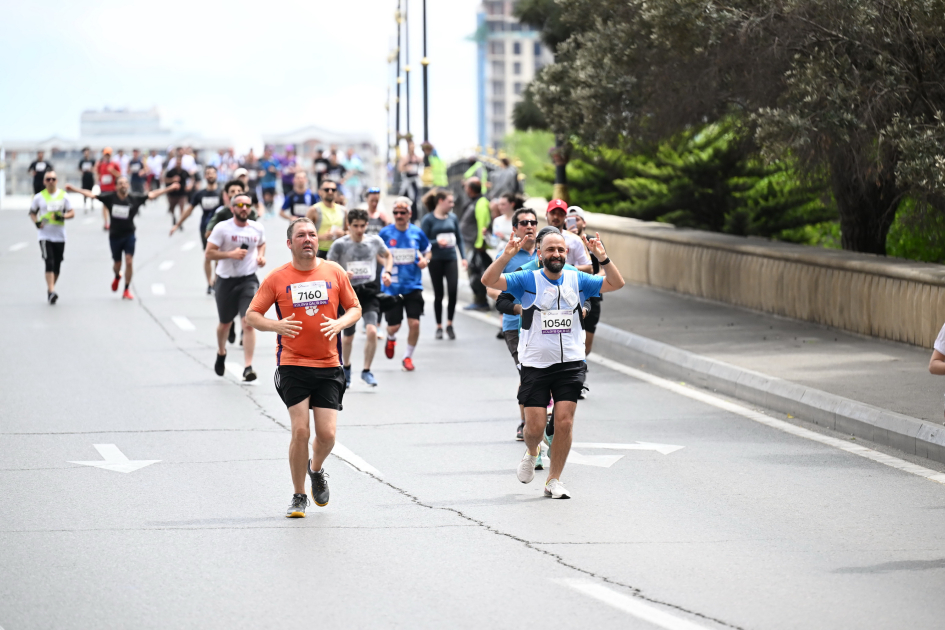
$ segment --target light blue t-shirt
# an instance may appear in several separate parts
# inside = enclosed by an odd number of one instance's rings
[[[512,273],[529,263],[537,260],[537,247],[531,255],[525,249],[520,249],[512,258],[502,272],[508,274]],[[521,323],[521,316],[503,314],[503,324],[502,331],[519,330]],[[517,299],[515,303],[520,304],[520,300]]]
[[[400,231],[394,223],[385,227],[380,231],[379,236],[391,252],[394,259],[394,267],[391,286],[382,286],[384,292],[392,295],[405,294],[417,290],[422,290],[422,272],[417,263],[418,258],[430,251],[430,243],[427,237],[421,229],[415,225],[408,224],[406,231]]]

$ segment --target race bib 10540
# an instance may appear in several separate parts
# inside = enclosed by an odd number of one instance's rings
[[[540,311],[541,315],[541,330],[542,334],[559,334],[571,332],[574,316],[574,311],[562,309],[558,310],[554,310]]]

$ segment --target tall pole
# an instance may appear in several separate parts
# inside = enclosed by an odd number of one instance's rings
[[[395,138],[395,158],[399,162],[401,130],[401,84],[403,80],[401,76],[401,25],[403,20],[401,10],[401,0],[398,0],[398,7],[396,15],[397,29],[397,47],[396,52],[397,56],[396,65],[396,120],[395,129],[396,133]]]
[[[409,0],[404,0],[404,11],[403,15],[405,40],[405,69],[406,108],[405,112],[406,118],[406,132],[408,136],[411,134],[410,121],[410,116],[411,112],[410,107],[410,61],[409,18]]]
[[[425,142],[429,142],[428,111],[428,69],[429,61],[427,55],[427,14],[426,10],[427,4],[426,0],[423,0],[423,57],[421,61],[423,68],[423,137]]]

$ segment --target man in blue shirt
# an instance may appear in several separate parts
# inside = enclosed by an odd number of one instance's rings
[[[502,274],[504,269],[521,248],[522,240],[513,235],[502,254],[489,267],[482,276],[482,284],[509,293],[521,302],[522,320],[518,349],[521,373],[518,401],[525,407],[525,439],[527,450],[517,468],[517,477],[523,484],[534,480],[536,462],[544,432],[547,403],[554,398],[555,438],[552,443],[550,472],[544,488],[545,497],[569,499],[570,493],[559,480],[571,446],[574,415],[586,372],[582,305],[585,299],[622,288],[624,281],[619,271],[607,256],[599,237],[589,240],[585,236],[584,243],[600,261],[605,277],[564,269],[569,248],[561,234],[549,234],[543,238],[539,251],[543,269]]]
[[[505,267],[502,273],[511,273],[516,271],[523,265],[537,258],[536,244],[537,220],[535,213],[531,210],[523,208],[515,212],[511,219],[513,230],[513,235],[521,240],[521,249],[513,256]],[[502,333],[517,370],[519,366],[518,353],[519,330],[521,317],[517,315],[504,313],[502,321]],[[524,407],[520,403],[520,423],[516,432],[516,440],[524,440],[523,434],[525,422]],[[490,296],[497,300],[499,292],[493,289],[489,289]]]
[[[290,221],[300,217],[305,217],[313,206],[320,201],[320,196],[308,188],[307,175],[304,171],[299,171],[294,174],[292,187],[285,195],[280,214],[280,216]]]
[[[431,247],[428,238],[420,228],[410,223],[412,201],[406,197],[399,197],[395,200],[393,209],[394,223],[383,228],[379,234],[392,255],[394,264],[390,285],[383,288],[383,292],[393,295],[402,295],[402,303],[385,312],[385,317],[388,323],[388,335],[384,354],[391,360],[394,356],[396,334],[400,328],[406,310],[409,331],[406,351],[402,363],[404,371],[414,371],[412,356],[419,338],[420,328],[420,320],[424,307],[422,277],[422,271],[428,264],[431,254]]]
[[[263,157],[259,163],[259,167],[262,174],[260,183],[266,215],[269,216],[274,214],[273,204],[275,195],[276,185],[279,167],[279,162],[273,155],[271,147],[265,147]]]

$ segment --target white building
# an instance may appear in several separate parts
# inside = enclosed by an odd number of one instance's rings
[[[485,0],[478,15],[478,115],[479,145],[498,149],[502,146],[505,135],[513,130],[512,114],[515,104],[521,100],[525,88],[540,68],[553,62],[553,55],[540,40],[538,32],[519,22],[512,14],[514,0]]]

